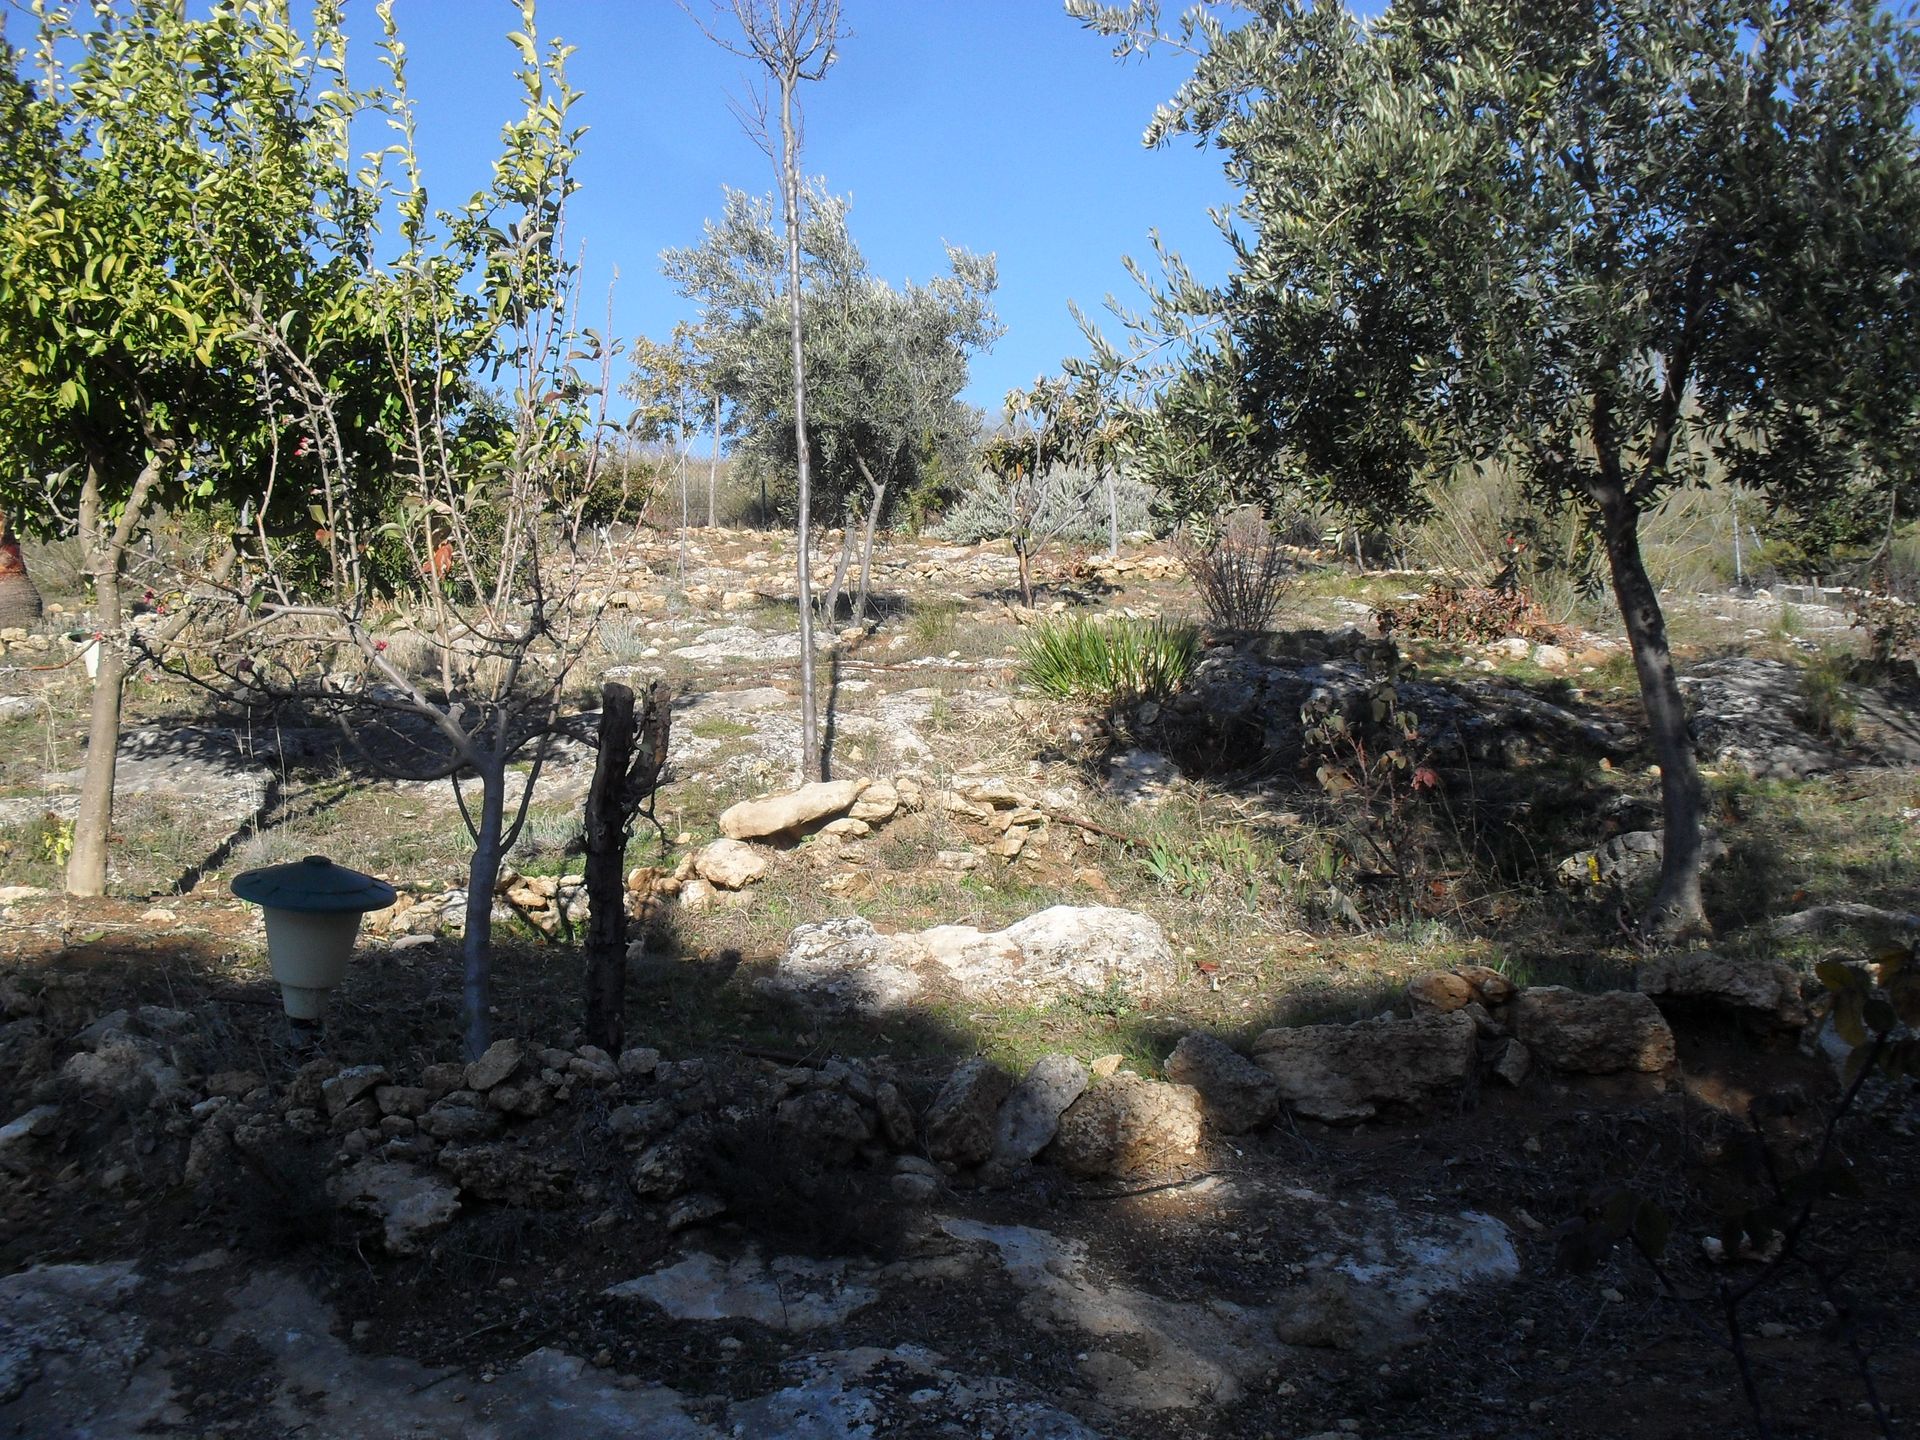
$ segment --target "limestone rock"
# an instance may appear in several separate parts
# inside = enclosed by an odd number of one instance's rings
[[[1062,1113],[1084,1093],[1090,1078],[1085,1065],[1061,1053],[1042,1056],[1010,1093],[996,1116],[991,1164],[1007,1171],[1027,1163],[1054,1139]]]
[[[1282,1100],[1299,1114],[1331,1123],[1350,1123],[1372,1118],[1380,1104],[1413,1104],[1463,1083],[1473,1062],[1476,1026],[1468,1015],[1458,1012],[1348,1025],[1320,1025],[1267,1030],[1254,1043],[1254,1061],[1278,1081]]]
[[[606,1124],[610,1133],[624,1145],[634,1148],[650,1143],[671,1131],[678,1122],[678,1111],[670,1101],[658,1100],[642,1104],[620,1105],[608,1113]]]
[[[831,1164],[842,1164],[873,1136],[873,1123],[865,1110],[846,1093],[820,1088],[781,1102],[776,1113],[778,1126],[805,1157]]]
[[[1510,1086],[1517,1088],[1523,1083],[1531,1068],[1531,1054],[1523,1043],[1515,1039],[1508,1038],[1499,1042],[1492,1068],[1493,1074]]]
[[[1509,978],[1491,967],[1478,965],[1464,965],[1456,967],[1452,973],[1467,982],[1475,993],[1474,998],[1489,1006],[1497,1006],[1507,1003],[1513,998],[1517,988]]]
[[[492,1134],[501,1126],[499,1113],[486,1108],[484,1104],[461,1101],[451,1095],[432,1105],[419,1120],[420,1129],[430,1136],[444,1140],[468,1140]]]
[[[849,818],[869,824],[879,824],[891,819],[901,806],[901,793],[890,781],[878,780],[867,786],[849,811]]]
[[[1148,916],[1107,906],[1053,906],[997,932],[984,933],[970,926],[943,926],[895,938],[896,951],[909,965],[938,969],[966,992],[989,997],[1034,997],[1075,992],[1097,993],[1115,985],[1137,995],[1157,994],[1175,983],[1179,967],[1160,925]]]
[[[467,1065],[465,1077],[467,1089],[484,1092],[503,1082],[519,1068],[522,1058],[521,1045],[516,1039],[502,1039],[493,1043],[480,1058]]]
[[[505,1143],[449,1145],[440,1153],[439,1162],[465,1194],[484,1200],[523,1207],[551,1207],[565,1202],[572,1192],[572,1169],[565,1160]]]
[[[382,1116],[400,1116],[404,1118],[417,1118],[425,1113],[430,1103],[428,1090],[423,1087],[381,1085],[374,1088],[374,1097]]]
[[[1080,1097],[1061,1118],[1058,1134],[1043,1156],[1075,1176],[1094,1178],[1187,1164],[1195,1158],[1203,1133],[1201,1094],[1191,1086],[1159,1083],[1123,1071]]]
[[[720,838],[705,846],[694,859],[694,869],[699,876],[718,889],[738,890],[763,878],[769,869],[768,860],[751,846],[736,839]]]
[[[720,825],[723,835],[736,840],[765,838],[797,830],[814,822],[844,814],[852,807],[868,783],[862,780],[812,782],[792,792],[737,803],[721,814]]]
[[[1444,1014],[1459,1010],[1476,1000],[1474,988],[1468,980],[1452,972],[1432,972],[1414,977],[1406,986],[1406,994],[1416,1013],[1425,1012]]]
[[[1012,1088],[1012,1078],[988,1061],[976,1058],[959,1065],[939,1092],[927,1116],[927,1149],[934,1159],[967,1166],[982,1164],[992,1155],[998,1110]]]
[[[900,1007],[913,999],[921,988],[920,978],[896,960],[893,944],[861,916],[847,916],[796,927],[790,934],[787,949],[772,973],[758,982],[761,989],[826,1010],[870,1013]]]
[[[388,1081],[389,1077],[383,1066],[363,1065],[344,1069],[322,1083],[323,1102],[329,1118],[336,1118],[349,1106]]]
[[[893,1083],[883,1082],[876,1086],[874,1103],[884,1139],[894,1149],[903,1150],[913,1145],[916,1135],[913,1114],[905,1099]]]
[[[618,1070],[623,1077],[640,1078],[652,1075],[659,1064],[661,1057],[658,1049],[650,1047],[631,1047],[622,1051],[618,1061]]]
[[[1759,1012],[1784,1027],[1802,1027],[1808,1018],[1794,970],[1782,962],[1761,959],[1733,961],[1709,951],[1674,952],[1654,958],[1641,967],[1636,977],[1637,990],[1657,999],[1714,1004],[1741,1011]]]
[[[430,1172],[413,1165],[396,1162],[364,1160],[334,1178],[331,1187],[335,1201],[347,1207],[369,1211],[381,1222],[385,1248],[394,1255],[415,1253],[424,1238],[449,1222],[461,1207],[455,1187]]]
[[[1192,1087],[1200,1093],[1207,1122],[1222,1133],[1235,1134],[1256,1130],[1271,1121],[1279,1108],[1280,1084],[1267,1072],[1218,1039],[1198,1032],[1183,1037],[1166,1061],[1165,1070],[1168,1080]]]
[[[1556,874],[1561,885],[1576,892],[1594,887],[1606,889],[1629,889],[1650,882],[1658,874],[1663,860],[1664,842],[1662,831],[1640,830],[1615,835],[1595,849],[1574,853],[1559,864]],[[1702,835],[1702,867],[1716,863],[1726,852],[1725,842],[1710,832]]]
[[[906,1204],[928,1204],[938,1197],[941,1182],[933,1177],[916,1173],[903,1173],[890,1176],[890,1188],[896,1200]]]
[[[656,1142],[641,1153],[630,1168],[628,1178],[630,1188],[641,1198],[669,1199],[685,1191],[699,1168],[699,1158],[691,1144],[676,1134]]]
[[[1653,1072],[1670,1067],[1675,1061],[1674,1037],[1666,1021],[1648,995],[1622,991],[1588,994],[1555,985],[1525,989],[1513,1004],[1515,1032],[1535,1060],[1560,1070],[1591,1074],[1604,1074],[1627,1070]]]

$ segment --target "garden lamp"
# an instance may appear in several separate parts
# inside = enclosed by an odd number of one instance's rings
[[[232,881],[232,890],[239,898],[263,906],[270,966],[281,987],[286,1014],[296,1022],[312,1026],[323,1017],[328,992],[342,984],[363,913],[392,905],[397,897],[392,885],[333,862],[324,855],[309,855],[300,861],[246,871]]]

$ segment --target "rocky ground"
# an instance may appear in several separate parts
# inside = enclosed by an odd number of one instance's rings
[[[580,1045],[576,937],[586,906],[571,835],[592,757],[563,754],[498,897],[497,1047],[471,1066],[456,1058],[461,851],[444,787],[364,781],[323,731],[192,710],[180,694],[138,685],[121,762],[115,898],[83,905],[53,894],[56,842],[80,761],[71,681],[24,667],[1,704],[0,919],[0,1434],[288,1436],[1651,1436],[1743,1433],[1746,1412],[1718,1295],[1763,1272],[1723,1223],[1818,1150],[1842,1055],[1811,962],[1870,957],[1916,908],[1912,711],[1897,689],[1845,682],[1816,714],[1803,675],[1847,637],[1839,610],[1720,596],[1676,605],[1698,737],[1714,780],[1716,950],[1645,956],[1620,931],[1659,851],[1648,777],[1618,645],[1603,632],[1382,654],[1367,617],[1421,577],[1305,580],[1277,636],[1209,650],[1187,692],[1153,713],[1093,714],[1018,689],[1011,559],[989,548],[899,544],[882,557],[882,620],[844,637],[830,661],[836,785],[795,790],[794,629],[779,601],[790,560],[771,537],[720,532],[601,555],[588,584],[610,607],[593,676],[666,677],[680,689],[660,842],[635,844],[629,1050],[613,1056]],[[1836,1290],[1789,1265],[1741,1308],[1739,1336],[1777,1435],[1877,1434],[1850,1346],[1865,1351],[1898,1434],[1915,1410],[1913,1094],[1875,1081],[1837,1132],[1857,1183],[1823,1201],[1805,1244],[1842,1271]],[[233,873],[316,849],[386,875],[402,895],[373,921],[317,1051],[289,1036]],[[1398,687],[1446,804],[1423,813],[1417,887],[1363,860],[1381,821],[1311,782],[1302,707],[1357,709],[1406,655]],[[1178,568],[1150,548],[1114,564],[1063,559],[1042,607],[1188,612]],[[1624,1243],[1592,1254],[1591,1225],[1625,1188],[1657,1205],[1673,1232],[1659,1272]],[[47,665],[60,639],[10,655]]]

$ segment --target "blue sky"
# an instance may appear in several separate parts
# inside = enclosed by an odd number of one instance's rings
[[[1205,211],[1232,198],[1215,156],[1188,145],[1148,152],[1139,137],[1155,105],[1168,97],[1186,72],[1176,54],[1119,64],[1104,41],[1067,19],[1056,0],[845,0],[851,34],[827,79],[806,89],[806,169],[854,200],[850,224],[875,273],[891,281],[922,280],[944,267],[943,241],[998,254],[1004,339],[976,364],[967,399],[992,411],[1005,393],[1084,349],[1067,300],[1097,312],[1107,292],[1135,299],[1121,256],[1151,257],[1148,229],[1155,227],[1207,277],[1223,272],[1226,252]],[[703,220],[718,213],[723,184],[763,193],[773,189],[772,167],[729,112],[728,95],[742,93],[745,64],[715,47],[671,0],[540,0],[540,28],[580,47],[569,68],[588,133],[569,227],[584,246],[596,308],[616,265],[615,333],[661,335],[690,312],[658,274],[661,249],[698,242]],[[503,38],[516,19],[506,0],[395,0],[419,114],[423,166],[436,203],[451,204],[485,183],[501,123],[513,113],[513,52]],[[350,4],[349,23],[371,27],[370,4]],[[361,48],[355,69],[374,58]]]

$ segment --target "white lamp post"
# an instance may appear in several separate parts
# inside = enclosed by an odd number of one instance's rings
[[[392,905],[397,894],[391,885],[312,854],[301,861],[248,871],[234,878],[231,889],[240,898],[263,906],[270,968],[282,988],[285,1011],[297,1024],[314,1025],[323,1018],[328,992],[342,984],[363,913]]]

